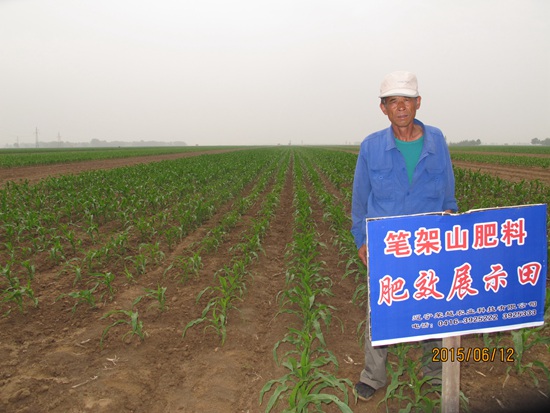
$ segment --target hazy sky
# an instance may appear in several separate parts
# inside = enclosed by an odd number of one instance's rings
[[[223,0],[0,0],[0,147],[18,142],[34,144],[36,127],[41,141],[87,142],[93,139],[134,141],[139,140],[184,141],[191,145],[342,144],[359,142],[370,133],[390,125],[378,106],[379,85],[385,74],[398,69],[417,73],[423,104],[416,116],[425,123],[440,127],[450,142],[480,138],[483,144],[530,143],[532,138],[550,139],[550,1],[544,0]]]

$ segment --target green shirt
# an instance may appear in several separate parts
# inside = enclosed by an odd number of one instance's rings
[[[410,142],[406,141],[402,141],[396,138],[395,141],[397,147],[404,157],[408,175],[409,183],[412,183],[413,176],[415,168],[418,162],[423,145],[424,135],[418,139]]]

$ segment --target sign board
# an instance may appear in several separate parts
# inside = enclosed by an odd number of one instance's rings
[[[372,219],[366,220],[370,327],[371,340],[374,346],[476,333],[501,331],[543,325],[547,268],[547,248],[546,204],[475,210],[459,214],[425,214]]]

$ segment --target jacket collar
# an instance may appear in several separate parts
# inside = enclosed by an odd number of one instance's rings
[[[420,125],[424,132],[423,137],[424,135],[424,143],[422,153],[435,153],[435,146],[434,142],[433,137],[422,122],[414,118],[414,123]],[[386,135],[385,137],[386,141],[385,150],[388,151],[396,148],[395,140],[395,136],[391,126],[386,129]]]

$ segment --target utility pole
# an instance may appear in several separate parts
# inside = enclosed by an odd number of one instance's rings
[[[35,143],[37,149],[39,147],[38,134],[38,130],[36,126],[35,133]]]

